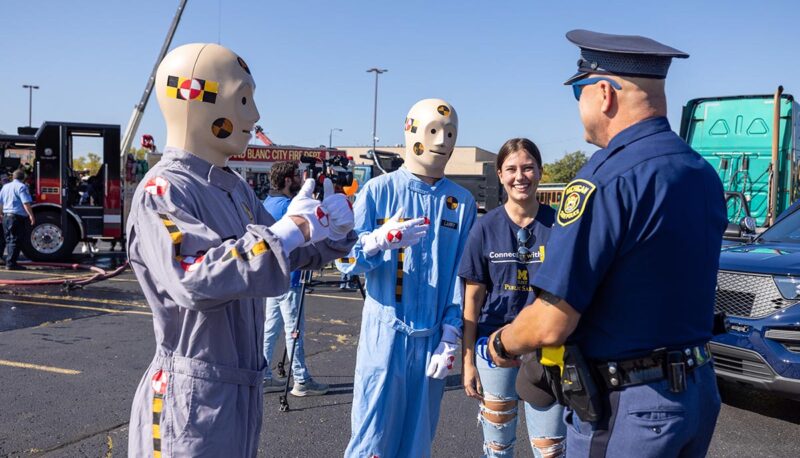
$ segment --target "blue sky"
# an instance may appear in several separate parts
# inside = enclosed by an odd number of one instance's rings
[[[276,143],[312,146],[327,144],[330,128],[344,129],[334,133],[334,145],[365,145],[371,142],[374,78],[366,69],[376,66],[390,70],[379,78],[378,145],[393,145],[403,142],[403,122],[408,109],[419,99],[438,96],[452,103],[460,116],[459,145],[475,145],[495,152],[508,137],[527,136],[540,146],[546,163],[579,148],[591,153],[595,148],[584,143],[574,98],[562,82],[574,72],[579,50],[563,37],[569,29],[582,28],[611,33],[646,35],[691,54],[691,59],[674,61],[667,84],[671,123],[678,130],[681,106],[693,97],[739,94],[770,93],[781,83],[788,93],[800,93],[800,70],[796,34],[800,3],[793,1],[582,1],[391,1],[322,1],[190,0],[172,46],[193,42],[219,42],[246,58],[258,85],[255,96],[262,118],[259,123]],[[133,106],[138,102],[179,1],[175,0],[112,1],[108,0],[2,0],[0,38],[0,130],[11,133],[28,121],[28,92],[20,86],[30,83],[42,87],[33,94],[33,125],[49,120],[119,124],[125,129]],[[151,133],[159,147],[164,147],[165,126],[153,96],[137,135]]]

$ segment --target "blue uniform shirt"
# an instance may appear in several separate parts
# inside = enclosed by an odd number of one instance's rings
[[[277,221],[281,219],[286,213],[291,202],[291,199],[282,194],[273,195],[269,194],[263,202],[263,206],[272,217]],[[299,287],[301,276],[300,271],[293,271],[290,276],[290,283],[291,287]]]
[[[2,186],[0,190],[0,203],[2,203],[3,213],[6,214],[15,214],[21,216],[27,216],[27,213],[24,208],[23,204],[32,202],[32,199],[29,193],[27,185],[18,180],[14,180]]]
[[[549,206],[541,205],[532,223],[527,227],[533,234],[526,244],[531,253],[519,257],[517,233],[521,228],[511,220],[504,206],[493,209],[478,220],[470,233],[459,269],[459,276],[463,279],[486,285],[486,297],[478,319],[477,338],[486,337],[504,325],[511,322],[525,306],[532,303],[536,296],[530,281],[545,259],[545,246],[555,219],[555,211]]]
[[[727,225],[726,210],[721,183],[714,169],[672,131],[666,118],[658,116],[633,125],[616,135],[605,148],[596,152],[565,189],[547,249],[551,254],[533,279],[533,285],[565,299],[581,316],[577,329],[570,338],[589,358],[610,360],[643,355],[662,347],[674,347],[706,342],[711,338],[715,289],[722,235]]]

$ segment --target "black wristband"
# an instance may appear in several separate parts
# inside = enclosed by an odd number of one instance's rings
[[[513,356],[508,353],[505,348],[502,342],[501,338],[501,334],[502,330],[501,330],[496,333],[492,343],[496,354],[504,359],[513,359]]]

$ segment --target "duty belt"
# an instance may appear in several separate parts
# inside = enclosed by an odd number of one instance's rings
[[[655,350],[649,356],[617,361],[598,362],[594,365],[608,390],[617,390],[630,386],[650,383],[666,379],[670,381],[670,389],[675,392],[682,392],[685,388],[685,374],[710,362],[712,357],[706,344],[670,350],[664,349]]]

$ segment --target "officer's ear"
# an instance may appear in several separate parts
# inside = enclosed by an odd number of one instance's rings
[[[606,81],[601,81],[597,84],[601,91],[603,97],[603,101],[601,107],[601,112],[608,115],[613,115],[612,110],[616,111],[615,105],[616,107],[617,97],[616,90],[612,87],[610,83]]]

